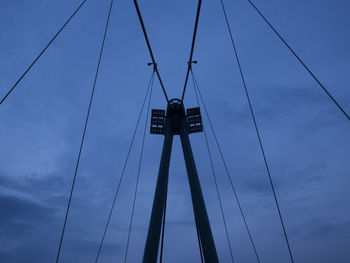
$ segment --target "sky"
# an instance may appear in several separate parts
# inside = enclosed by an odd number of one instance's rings
[[[246,0],[225,0],[227,9],[270,168],[296,263],[350,263],[350,202],[349,194],[350,176],[350,123],[255,12]],[[109,0],[88,0],[86,4],[13,92],[0,107],[0,263],[47,263],[55,260],[95,71],[109,4]],[[152,70],[147,64],[150,58],[132,1],[116,0],[113,10],[79,169],[61,255],[61,262],[94,262],[103,230]],[[276,263],[289,262],[288,253],[258,142],[219,1],[203,1],[194,58],[199,61],[193,68],[214,126],[262,262]],[[254,1],[343,107],[350,113],[350,35],[349,0],[264,0]],[[0,98],[4,95],[78,5],[79,0],[17,0],[1,0],[0,13]],[[139,4],[161,75],[170,98],[179,97],[183,86],[192,37],[197,1],[172,1],[140,0]],[[174,139],[170,170],[164,253],[164,262],[200,262],[188,182],[179,137]],[[151,210],[162,145],[162,136],[147,133],[127,262],[141,262]],[[124,257],[144,125],[146,116],[144,112],[99,262],[122,262]],[[237,263],[256,262],[248,237],[205,115],[203,124],[207,131],[234,256]],[[231,262],[229,250],[203,134],[199,133],[190,137],[220,262]],[[151,108],[167,107],[159,83],[155,81]],[[197,107],[193,87],[190,81],[184,103],[186,107]]]

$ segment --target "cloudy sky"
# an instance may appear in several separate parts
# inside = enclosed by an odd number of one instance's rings
[[[341,113],[256,14],[246,0],[226,0],[229,19],[234,32],[259,126],[296,263],[350,263],[350,205],[349,190],[350,123]],[[88,0],[86,5],[0,108],[0,263],[43,263],[55,261],[64,216],[104,28],[109,0]],[[61,262],[84,263],[94,261],[106,219],[120,175],[132,134],[152,70],[147,64],[150,59],[132,1],[116,0],[112,15],[85,143],[62,250]],[[194,70],[213,122],[262,262],[278,263],[289,262],[288,254],[264,165],[220,5],[219,0],[210,0],[203,3],[194,58],[199,61]],[[350,113],[350,34],[349,1],[345,0],[264,0],[255,0],[256,4],[276,26],[344,108]],[[0,11],[0,92],[1,98],[81,1],[77,0],[2,0]],[[196,1],[172,1],[140,0],[140,6],[162,77],[170,97],[179,97],[183,85],[193,29]],[[175,137],[170,172],[164,262],[200,262],[189,190],[179,139]],[[141,262],[162,146],[162,136],[147,134],[130,244],[128,262]],[[123,262],[145,116],[143,116],[101,256],[100,262]],[[230,262],[230,256],[203,134],[190,135],[220,262]],[[236,263],[256,262],[212,135],[208,134]],[[155,82],[151,108],[166,107],[159,84]],[[197,106],[191,84],[184,102],[187,107]]]

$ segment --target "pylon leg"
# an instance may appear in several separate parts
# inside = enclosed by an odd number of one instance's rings
[[[181,130],[180,135],[186,166],[190,188],[193,206],[196,220],[198,225],[199,235],[201,242],[203,253],[204,258],[206,263],[219,263],[217,253],[214,241],[206,208],[200,184],[191,146],[188,134],[185,123],[184,124]]]
[[[169,169],[171,153],[172,146],[173,140],[173,135],[169,133],[165,135],[163,146],[161,161],[160,165],[154,198],[151,217],[149,225],[147,239],[143,257],[143,263],[156,263],[157,261],[159,245],[163,214],[164,210],[164,198],[167,190],[169,173]]]

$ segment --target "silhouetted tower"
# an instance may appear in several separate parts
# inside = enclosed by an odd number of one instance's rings
[[[161,231],[164,214],[168,184],[169,169],[173,139],[174,134],[180,136],[190,187],[192,203],[197,227],[199,241],[205,262],[210,263],[217,263],[218,259],[214,241],[200,184],[194,159],[189,138],[190,133],[202,132],[202,119],[199,107],[185,110],[182,100],[178,99],[171,99],[168,104],[166,113],[165,110],[153,109],[151,119],[151,134],[160,134],[165,136],[163,146],[162,154],[153,204],[151,216],[143,259],[143,263],[156,263],[157,261]]]

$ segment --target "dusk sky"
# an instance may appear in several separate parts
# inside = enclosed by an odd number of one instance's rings
[[[276,190],[294,258],[296,263],[350,263],[350,123],[248,3],[248,0],[224,0],[234,35]],[[0,263],[47,263],[55,260],[87,110],[110,0],[88,0],[86,4],[13,92],[0,107]],[[81,263],[94,262],[104,227],[151,74],[150,57],[132,0],[115,0],[72,202],[61,254],[61,263]],[[219,0],[203,1],[194,56],[198,63],[193,68],[213,123],[262,263],[289,263],[290,259],[248,105]],[[350,2],[346,0],[254,0],[255,4],[275,26],[346,111],[350,113]],[[81,0],[0,0],[0,97],[1,99],[79,4]],[[181,97],[192,37],[197,1],[138,0],[160,73],[170,98]],[[175,137],[171,160],[163,263],[200,262],[199,252],[188,181],[179,138]],[[164,136],[151,135],[147,132],[128,257],[130,263],[141,262],[146,238]],[[121,187],[99,262],[123,262],[129,226],[144,124],[147,117],[144,112]],[[255,263],[256,259],[207,120],[202,109],[204,125],[207,129],[235,263]],[[203,133],[190,135],[196,163],[220,262],[231,262],[230,254]],[[151,108],[167,108],[159,83],[155,78]],[[197,106],[191,78],[184,103],[189,108]]]

